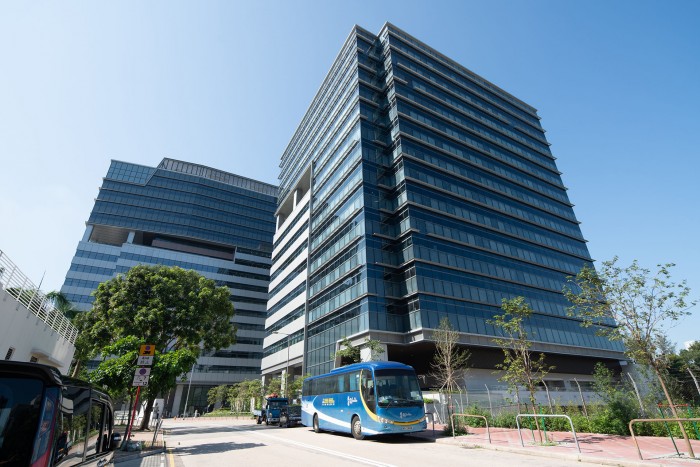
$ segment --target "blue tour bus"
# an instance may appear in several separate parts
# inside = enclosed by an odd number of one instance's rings
[[[327,374],[308,378],[303,382],[302,397],[302,424],[312,427],[316,433],[324,430],[351,433],[357,439],[363,439],[365,436],[416,432],[426,429],[426,423],[423,398],[414,369],[410,366],[395,362],[364,362],[337,368]]]

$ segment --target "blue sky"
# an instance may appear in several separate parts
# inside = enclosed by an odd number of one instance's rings
[[[144,1],[96,2],[3,1],[0,9],[0,247],[36,284],[45,272],[42,290],[59,290],[110,159],[155,165],[164,157],[187,160],[272,183],[277,181],[279,158],[354,23],[376,33],[387,20],[537,108],[594,259],[601,261],[618,254],[625,264],[636,258],[646,267],[675,261],[674,278],[686,280],[700,298],[699,200],[700,137],[700,2],[690,1],[378,1],[347,2],[333,1]],[[700,338],[700,306],[669,334],[677,343]]]

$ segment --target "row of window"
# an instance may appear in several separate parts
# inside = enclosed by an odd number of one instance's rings
[[[213,188],[203,186],[199,183],[177,181],[161,175],[152,178],[148,185],[144,186],[127,184],[107,179],[103,180],[102,189],[123,193],[133,194],[148,199],[161,199],[165,201],[173,201],[197,205],[201,204],[217,210],[229,210],[265,221],[264,213],[274,213],[276,206],[276,202],[274,198],[259,196],[250,196],[250,191],[243,194],[236,193],[229,189],[222,190],[220,186]]]
[[[320,224],[324,222],[333,212],[338,207],[340,203],[344,201],[350,193],[357,189],[359,184],[362,182],[362,166],[358,165],[351,176],[342,182],[341,186],[337,187],[337,191],[327,200],[323,204],[316,206],[320,209],[314,213],[312,220],[312,230],[316,230]]]
[[[339,226],[363,207],[363,190],[357,190],[351,197],[346,200],[343,204],[328,221],[311,234],[311,239],[310,248],[312,252],[315,249],[335,233]]]
[[[523,110],[503,97],[501,91],[497,94],[486,91],[451,68],[446,66],[407,46],[403,42],[390,41],[392,59],[394,63],[410,64],[414,66],[421,75],[432,81],[450,83],[452,88],[468,92],[480,98],[485,102],[496,106],[526,122],[536,129],[540,129],[540,123],[536,116]]]
[[[512,142],[502,136],[497,132],[474,122],[470,119],[439,104],[432,100],[411,92],[404,88],[402,90],[406,97],[398,93],[397,97],[402,100],[397,101],[399,111],[421,121],[428,120],[451,125],[468,135],[483,138],[482,150],[500,150],[504,149],[520,156],[535,163],[551,169],[555,166],[549,153],[543,154],[527,145],[517,142]],[[420,105],[425,108],[419,108],[416,104]]]
[[[582,237],[571,207],[562,205],[553,201],[547,201],[542,203],[536,208],[519,200],[499,194],[442,172],[425,166],[409,159],[404,159],[404,171],[406,176],[466,198],[486,205],[537,224],[546,226],[572,237]]]
[[[219,221],[202,218],[187,214],[155,210],[128,205],[118,204],[107,202],[98,197],[88,223],[92,223],[93,216],[99,215],[108,216],[113,219],[123,218],[131,220],[132,225],[139,226],[146,225],[163,225],[177,227],[186,227],[202,231],[209,231],[215,234],[245,235],[248,240],[256,240],[272,244],[273,227],[266,232],[256,228],[240,224],[236,225],[232,222]],[[141,229],[147,231],[160,232],[164,231],[157,229]],[[200,236],[191,235],[196,238]]]
[[[362,155],[361,146],[353,146],[353,148],[358,147],[351,154],[342,158],[338,162],[340,165],[335,166],[334,170],[326,181],[324,181],[324,185],[315,189],[313,197],[314,201],[314,215],[327,204],[326,199],[330,194],[338,189],[338,183],[342,180],[353,177],[348,175],[352,170],[353,172],[361,170],[354,166],[360,161]]]
[[[273,306],[268,308],[267,313],[268,318],[273,315],[278,311],[283,308],[286,304],[293,300],[303,292],[304,294],[306,291],[306,281],[301,283],[291,291],[282,299]]]
[[[402,255],[403,262],[416,258],[448,266],[500,278],[506,280],[552,290],[563,290],[566,274],[528,264],[491,253],[432,239],[431,241],[415,236],[412,245],[407,244]],[[585,262],[581,262],[582,267]]]
[[[467,99],[435,83],[428,83],[417,75],[401,67],[394,69],[394,76],[407,82],[406,86],[395,81],[395,88],[397,93],[405,95],[409,98],[422,103],[429,97],[447,105],[487,127],[500,132],[515,140],[532,147],[546,154],[551,155],[550,150],[542,133],[531,129],[524,125],[513,125],[510,118],[506,124],[501,118],[497,118],[487,111],[481,109],[473,98]]]
[[[296,240],[307,232],[307,223],[304,223],[298,226],[298,230],[288,239],[283,247],[279,250],[274,252],[272,260],[274,264],[279,258],[283,256],[285,252],[291,248]],[[304,243],[304,247],[306,247],[306,243]]]
[[[131,253],[122,253],[121,258],[125,260],[132,261],[142,264],[157,264],[165,266],[178,266],[184,269],[191,269],[203,273],[211,273],[239,277],[264,281],[268,282],[270,278],[267,274],[259,274],[212,266],[194,263],[186,262],[179,260],[160,258],[147,255],[143,255]]]
[[[465,201],[459,201],[449,196],[434,192],[419,186],[406,187],[407,195],[400,191],[399,202],[409,201],[462,219],[468,222],[474,223],[523,240],[556,249],[569,254],[586,257],[590,254],[582,240],[575,240],[561,235],[512,218],[477,206]]]
[[[295,251],[291,253],[285,261],[281,264],[279,266],[276,270],[272,275],[270,279],[270,282],[274,281],[281,274],[285,272],[285,268],[294,261],[297,260],[304,250],[306,250],[308,245],[307,242],[302,242]]]
[[[304,335],[304,330],[302,329],[273,344],[263,349],[263,356],[266,357],[278,352],[296,343],[303,341]]]
[[[293,322],[304,315],[305,307],[305,303],[300,306],[292,311],[284,317],[276,322],[271,326],[266,329],[266,337],[281,329],[287,325]]]
[[[478,164],[468,160],[458,160],[452,155],[448,155],[441,152],[424,148],[419,143],[403,138],[398,150],[406,155],[414,157],[454,175],[488,188],[492,191],[513,198],[568,219],[572,221],[576,220],[574,216],[565,191],[511,169],[505,165],[483,159],[484,164]]]
[[[522,180],[526,180],[528,176],[537,178],[549,184],[558,189],[564,190],[560,177],[556,174],[546,171],[515,156],[506,156],[499,154],[482,153],[463,140],[459,142],[459,138],[450,138],[446,134],[435,131],[426,126],[415,123],[407,117],[400,120],[400,126],[397,130],[422,142],[464,159],[469,160],[480,165],[492,165],[499,162],[505,167],[509,166],[511,168],[509,175],[516,172],[511,169],[516,169],[525,174],[518,177]]]
[[[356,267],[360,264],[364,264],[365,258],[365,251],[364,247],[360,248],[360,245],[355,245],[326,265],[315,273],[314,277],[310,280],[309,295],[314,296],[329,285]]]
[[[207,352],[203,352],[201,356],[206,357],[233,358],[246,359],[262,359],[262,352],[250,352],[230,350],[214,350]]]
[[[91,225],[107,225],[148,232],[155,232],[188,238],[193,238],[225,244],[263,249],[265,245],[271,245],[271,236],[254,240],[251,235],[241,236],[237,234],[244,229],[233,229],[233,233],[225,233],[204,229],[200,225],[195,226],[188,223],[182,224],[174,224],[167,216],[162,222],[148,217],[142,218],[134,218],[129,211],[122,216],[111,214],[105,214],[97,210],[93,210],[88,221]]]
[[[555,185],[561,185],[556,169],[547,169],[538,165],[529,159],[513,154],[506,150],[485,141],[452,124],[443,121],[419,111],[402,101],[397,101],[396,110],[401,117],[399,124],[402,131],[404,121],[417,122],[427,129],[433,130],[427,136],[434,141],[448,140],[456,141],[489,156],[507,163],[529,173],[533,174],[548,181],[553,180]],[[439,145],[432,141],[431,144]]]
[[[504,236],[480,227],[437,216],[417,209],[411,209],[410,226],[417,229],[423,233],[457,241],[462,243],[550,268],[568,272],[575,274],[580,270],[582,259],[572,257],[563,253],[513,238]]]
[[[304,214],[308,211],[309,207],[309,202],[307,201],[302,208],[297,208],[297,212],[294,218],[289,222],[285,221],[284,223],[288,226],[285,229],[277,238],[273,243],[273,249],[277,248],[279,244],[285,241],[285,237],[288,235],[292,228],[296,226],[298,222]]]
[[[166,211],[171,213],[184,214],[193,217],[243,225],[260,230],[269,231],[275,228],[269,212],[255,211],[252,208],[230,204],[219,200],[211,200],[207,203],[202,203],[202,197],[191,194],[187,200],[180,201],[165,199],[152,195],[126,193],[102,187],[98,197],[101,201],[138,207],[153,210]]]
[[[309,270],[310,274],[314,273],[317,269],[358,238],[364,234],[364,216],[362,213],[338,231],[334,235],[328,242],[312,255]]]
[[[77,249],[75,256],[85,258],[98,260],[111,262],[115,263],[118,259],[119,255],[108,254],[106,253],[101,253],[85,250]]]
[[[269,297],[272,298],[276,296],[285,286],[291,282],[297,277],[305,270],[307,265],[306,261],[303,261],[293,270],[278,284],[269,292]]]
[[[319,91],[319,95],[315,97],[300,126],[282,157],[281,163],[282,175],[289,174],[285,177],[281,177],[280,187],[284,187],[279,199],[283,199],[286,195],[283,190],[288,188],[288,177],[295,181],[297,177],[295,170],[294,162],[298,163],[296,169],[299,165],[305,166],[308,161],[299,155],[303,154],[308,155],[313,152],[309,146],[311,136],[321,133],[323,127],[329,124],[329,117],[341,102],[344,93],[340,90],[347,92],[347,84],[355,75],[356,52],[350,41],[346,43],[331,68],[326,81]]]

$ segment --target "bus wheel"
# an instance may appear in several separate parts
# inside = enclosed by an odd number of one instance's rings
[[[353,437],[358,440],[362,440],[366,437],[362,434],[362,428],[360,420],[358,416],[354,416],[351,423],[351,429]]]
[[[321,431],[319,425],[318,417],[317,414],[314,414],[313,421],[313,431],[316,433],[320,433]]]

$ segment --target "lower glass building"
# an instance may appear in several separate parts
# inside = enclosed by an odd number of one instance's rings
[[[234,346],[203,355],[194,367],[188,405],[190,412],[206,408],[206,393],[211,386],[259,378],[261,361],[272,246],[277,187],[200,165],[164,158],[157,168],[112,160],[61,290],[78,309],[87,310],[91,308],[92,293],[100,283],[141,264],[175,266],[194,270],[222,285],[228,286],[235,309],[234,322],[237,328],[237,342]],[[184,413],[188,381],[181,382],[164,408],[173,414]]]
[[[408,363],[427,379],[434,350],[432,331],[445,316],[460,333],[460,344],[472,350],[472,375],[483,380],[495,379],[491,372],[503,355],[493,342],[497,331],[488,323],[500,310],[501,300],[523,295],[536,312],[527,327],[534,339],[533,350],[547,353],[561,381],[577,375],[590,375],[596,360],[616,366],[623,357],[621,344],[598,337],[592,328],[581,328],[579,319],[568,316],[562,290],[567,278],[592,261],[536,109],[479,76],[389,23],[376,35],[358,26],[354,27],[281,158],[281,171],[262,368],[263,376],[274,376],[283,372],[321,374],[337,365],[334,355],[345,335],[359,346],[368,338],[382,341],[386,350],[381,358]]]

